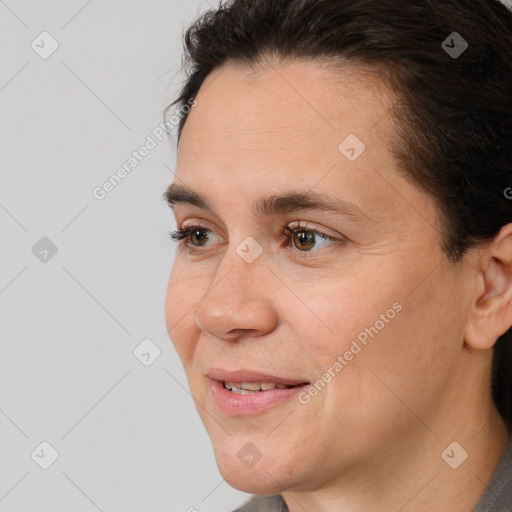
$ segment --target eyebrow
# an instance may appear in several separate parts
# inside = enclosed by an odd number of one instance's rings
[[[310,191],[289,191],[281,194],[271,194],[258,198],[253,204],[252,211],[255,216],[270,216],[278,214],[291,213],[302,211],[310,211],[325,212],[350,218],[361,221],[368,221],[372,219],[356,204],[340,199],[330,197]],[[205,198],[190,188],[173,183],[168,187],[163,196],[172,210],[176,204],[190,204],[215,214],[214,210]]]

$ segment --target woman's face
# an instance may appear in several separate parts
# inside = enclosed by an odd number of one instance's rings
[[[283,63],[256,73],[230,66],[214,72],[203,84],[183,130],[173,186],[187,187],[203,198],[207,206],[179,199],[173,207],[178,228],[199,226],[178,249],[168,285],[166,305],[166,325],[186,371],[192,395],[211,438],[220,472],[231,485],[249,493],[270,494],[284,489],[310,489],[325,484],[346,471],[395,460],[397,445],[410,446],[443,424],[446,396],[456,396],[465,356],[463,333],[469,309],[467,265],[451,266],[441,252],[436,209],[432,200],[400,175],[390,152],[393,134],[389,110],[393,98],[371,78],[349,68],[336,74],[309,63]],[[242,381],[277,388],[244,393],[224,388],[224,380],[240,386]],[[303,206],[291,209],[292,201],[267,199],[301,193]],[[307,208],[303,200],[328,202],[338,209]]]

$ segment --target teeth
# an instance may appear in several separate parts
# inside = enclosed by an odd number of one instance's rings
[[[271,390],[276,388],[279,389],[286,389],[292,386],[290,386],[283,384],[266,383],[248,382],[238,383],[228,382],[224,382],[224,387],[229,390],[237,394],[241,394],[258,393],[256,392]]]
[[[227,383],[224,383],[224,387],[229,390],[233,393],[240,394],[247,394],[258,393],[260,392],[259,388],[258,390],[250,390],[244,389],[240,387],[236,387],[235,385]]]
[[[240,384],[240,386],[241,388],[247,390],[252,390],[256,391],[260,390],[260,384],[258,383],[254,383],[244,382]]]

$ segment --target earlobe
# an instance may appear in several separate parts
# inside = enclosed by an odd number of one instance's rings
[[[483,282],[478,289],[464,334],[465,343],[475,349],[488,349],[493,347],[497,339],[512,326],[512,224],[508,224],[502,228],[497,236],[484,250],[480,259],[479,277]]]

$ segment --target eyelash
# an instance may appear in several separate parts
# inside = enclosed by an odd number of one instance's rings
[[[211,231],[213,230],[200,225],[192,225],[188,227],[169,232],[169,236],[173,242],[179,242],[179,246],[186,246],[190,252],[201,250],[201,247],[190,245],[188,238],[198,230],[207,231]],[[288,226],[283,227],[283,237],[285,238],[291,243],[291,237],[303,231],[313,234],[322,238],[333,242],[344,243],[345,240],[335,238],[298,222],[296,226],[293,229]],[[308,254],[315,251],[298,251],[294,251],[296,258],[303,259],[312,258]]]

